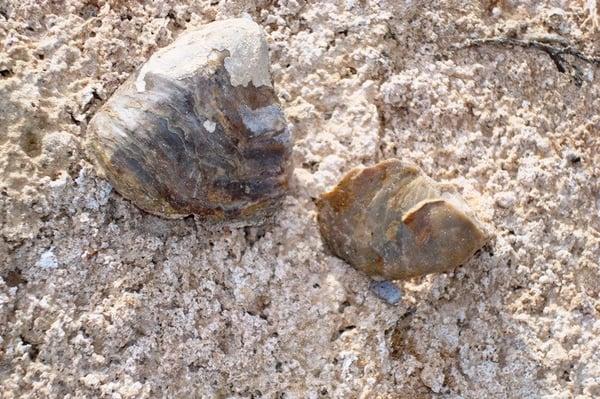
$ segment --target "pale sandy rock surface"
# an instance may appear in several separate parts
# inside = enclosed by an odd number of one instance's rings
[[[327,1],[268,1],[0,0],[0,398],[152,398],[156,397],[243,398],[393,398],[402,397],[491,398],[590,398],[600,396],[600,75],[599,66],[566,56],[562,64],[539,49],[487,45],[463,50],[455,47],[470,38],[558,34],[586,54],[600,54],[594,1]],[[210,229],[192,218],[171,222],[141,212],[95,175],[83,149],[87,122],[114,90],[157,49],[169,43],[186,28],[246,13],[267,30],[274,82],[295,135],[294,178],[291,191],[275,224],[262,229]],[[367,291],[370,280],[327,252],[316,227],[314,199],[352,167],[394,156],[417,163],[434,179],[455,182],[494,235],[490,244],[456,272],[400,283],[406,295],[398,307],[387,306]]]

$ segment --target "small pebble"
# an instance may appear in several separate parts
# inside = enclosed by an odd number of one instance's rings
[[[390,281],[385,280],[383,281],[372,281],[370,288],[373,293],[378,297],[383,300],[387,303],[391,305],[395,305],[401,301],[402,295],[401,291],[397,285]]]
[[[499,207],[507,209],[513,207],[516,202],[516,197],[514,193],[512,192],[499,192],[494,195],[494,198],[495,202]]]

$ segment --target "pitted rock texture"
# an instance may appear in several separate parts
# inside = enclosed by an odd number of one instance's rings
[[[446,193],[431,179],[423,174],[418,168],[395,159],[390,159],[366,168],[360,167],[349,171],[333,189],[322,196],[317,204],[320,232],[332,252],[358,269],[372,276],[395,280],[451,270],[467,261],[485,242],[486,236],[477,225],[476,220],[466,213],[466,205],[457,196]]]
[[[185,33],[169,46],[159,51],[113,95],[91,121],[87,132],[89,145],[101,170],[118,192],[146,211],[162,216],[175,218],[194,214],[208,220],[260,223],[276,211],[288,188],[290,151],[292,143],[285,118],[271,84],[268,70],[269,60],[264,34],[257,24],[244,18],[215,22],[195,31]]]
[[[558,34],[588,54],[600,54],[600,41],[585,1],[366,0],[362,1],[248,0],[3,0],[0,7],[0,397],[5,398],[361,398],[597,398],[600,391],[600,237],[600,69],[565,56],[578,69],[559,70],[547,53],[533,49],[492,46],[456,48],[469,39],[499,35]],[[247,13],[265,30],[275,91],[294,135],[293,170],[288,193],[272,227],[212,230],[194,217],[169,220],[143,212],[99,177],[83,152],[89,121],[118,88],[155,53],[187,31]],[[389,306],[369,291],[372,279],[329,252],[319,234],[315,201],[355,165],[372,165],[392,157],[415,164],[432,179],[453,184],[483,224],[491,226],[493,241],[457,270],[394,282],[404,293],[397,306]]]

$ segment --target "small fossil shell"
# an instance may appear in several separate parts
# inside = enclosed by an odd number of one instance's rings
[[[450,270],[467,261],[485,242],[486,237],[473,218],[464,202],[456,195],[444,191],[443,187],[422,173],[420,169],[392,159],[367,168],[355,168],[348,173],[333,190],[323,195],[318,202],[318,221],[322,237],[333,253],[367,274],[392,280],[408,278],[425,274]]]
[[[184,33],[170,45],[158,51],[117,90],[90,122],[88,144],[100,170],[109,180],[118,192],[146,211],[169,218],[176,218],[196,214],[207,220],[259,223],[277,208],[288,187],[289,163],[292,142],[285,118],[271,84],[268,49],[263,30],[249,19],[230,19],[209,24],[200,29]]]

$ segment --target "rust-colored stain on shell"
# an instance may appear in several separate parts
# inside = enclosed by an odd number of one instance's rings
[[[425,175],[417,168],[392,158],[369,168],[356,168],[349,172],[332,191],[324,194],[318,202],[318,221],[322,237],[332,252],[352,265],[370,275],[393,279],[403,279],[436,272],[448,271],[466,262],[486,242],[486,237],[462,200],[454,194],[444,193],[437,183]]]

